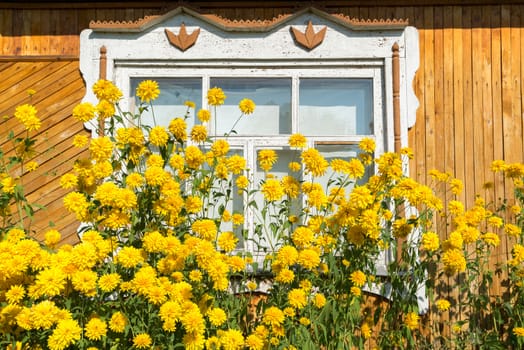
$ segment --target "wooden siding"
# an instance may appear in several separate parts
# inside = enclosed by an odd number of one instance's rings
[[[416,151],[411,166],[411,176],[424,183],[430,183],[427,173],[431,168],[449,172],[465,182],[464,193],[459,197],[471,206],[476,194],[484,195],[488,200],[498,202],[500,198],[511,195],[511,187],[488,170],[493,159],[504,159],[509,162],[522,162],[524,153],[523,132],[524,86],[521,82],[524,75],[524,38],[523,25],[524,5],[440,6],[344,6],[345,2],[331,2],[324,9],[333,13],[343,13],[352,17],[369,19],[382,18],[405,18],[419,30],[420,48],[420,67],[415,78],[414,87],[420,102],[415,126],[409,131],[409,145]],[[43,56],[68,57],[77,58],[79,54],[79,33],[92,20],[135,20],[146,15],[162,13],[168,10],[165,2],[142,3],[147,7],[141,8],[139,3],[134,3],[126,8],[106,4],[69,8],[62,6],[43,8],[4,8],[0,13],[0,56],[14,58],[22,56],[26,59]],[[77,67],[71,70],[76,62],[1,63],[9,72],[1,85],[3,90],[26,79],[45,80],[42,85],[54,80],[57,88],[61,84],[62,72],[68,72],[67,77],[74,80],[75,93],[67,95],[70,107],[82,97]],[[220,7],[214,3],[196,2],[202,12],[212,12],[229,19],[268,19],[296,10],[296,5],[278,1],[279,6],[238,6],[223,2]],[[18,102],[23,100],[23,92],[30,84],[19,90],[19,99],[4,98],[0,109],[4,115]],[[508,253],[504,243],[493,259]],[[440,231],[445,236],[446,229],[443,223]],[[52,99],[46,101],[50,111]],[[49,131],[57,134],[60,128]]]
[[[7,138],[8,130],[13,130],[16,137],[25,135],[25,130],[13,116],[16,106],[27,103],[33,104],[38,110],[38,116],[42,122],[42,128],[37,132],[31,132],[39,138],[35,148],[38,153],[32,158],[39,163],[39,168],[34,173],[25,173],[22,179],[29,202],[44,205],[46,209],[37,209],[31,229],[36,238],[42,239],[45,232],[51,228],[59,230],[63,235],[63,243],[74,243],[78,241],[76,231],[78,224],[74,215],[70,215],[63,209],[62,199],[66,192],[59,185],[60,176],[72,169],[72,159],[85,155],[86,150],[72,147],[71,139],[77,134],[89,135],[82,124],[72,119],[71,114],[73,107],[81,100],[85,93],[85,87],[79,72],[78,59],[71,60],[11,61],[0,61],[0,74],[2,81],[0,88],[0,116],[7,116],[0,120],[0,146],[3,151],[12,154],[13,145]],[[31,98],[27,92],[28,89],[34,89],[36,92]]]

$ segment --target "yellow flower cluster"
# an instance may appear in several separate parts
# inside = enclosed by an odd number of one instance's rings
[[[256,158],[263,177],[257,185],[249,181],[259,169],[248,169],[246,158],[231,151],[227,138],[208,137],[207,124],[194,125],[189,132],[185,118],[173,118],[167,126],[142,127],[139,119],[92,140],[78,135],[73,142],[76,147],[88,147],[89,158],[76,161],[71,172],[61,177],[60,185],[69,192],[63,198],[64,207],[82,221],[81,241],[74,246],[62,243],[62,234],[54,228],[42,232],[43,242],[35,242],[25,229],[10,227],[0,232],[0,346],[4,339],[30,339],[30,343],[19,343],[21,348],[34,345],[55,350],[77,347],[96,348],[117,345],[123,348],[162,349],[174,344],[189,349],[282,349],[343,347],[335,330],[322,340],[320,320],[331,322],[335,310],[352,310],[331,326],[344,328],[344,339],[358,345],[375,336],[401,344],[406,334],[415,339],[421,323],[410,288],[429,282],[429,273],[453,275],[464,272],[472,263],[472,257],[499,246],[503,238],[513,243],[507,268],[516,279],[524,276],[524,251],[520,221],[492,211],[480,198],[470,209],[457,200],[447,202],[447,217],[439,197],[428,187],[405,176],[406,159],[412,157],[411,150],[379,154],[373,164],[376,142],[371,138],[361,139],[359,157],[327,159],[300,134],[292,134],[287,141],[293,155],[289,167],[292,173],[279,175],[269,173],[279,159],[275,149],[260,149]],[[360,304],[367,301],[366,287],[376,283],[375,259],[387,248],[402,258],[386,266],[401,304],[396,299],[378,315],[389,330],[376,330],[371,315]],[[111,117],[122,94],[110,81],[101,80],[92,88],[100,104],[81,103],[72,113],[80,122]],[[456,196],[462,190],[462,183],[450,174],[434,171],[429,175]],[[138,85],[136,94],[144,104],[155,100],[160,94],[157,82],[145,81]],[[1,194],[12,199],[22,182],[2,170],[0,177]],[[430,311],[452,317],[446,310],[461,308],[459,300],[434,299]],[[524,173],[519,165],[496,162],[492,167],[517,182]],[[38,123],[28,121],[37,112],[28,105],[18,110],[17,118],[33,131]],[[226,97],[220,88],[211,88],[207,96],[209,106],[223,105]],[[437,272],[416,270],[412,275],[405,262],[423,260],[418,266],[434,266]],[[254,102],[244,98],[238,106],[242,114],[252,114],[255,108]],[[445,234],[433,227],[436,212],[450,225]],[[202,123],[211,121],[211,112],[202,109],[196,114]],[[261,297],[259,291],[269,285],[257,273],[262,272],[270,281],[270,293]],[[510,330],[516,338],[524,335],[517,324]],[[522,207],[516,204],[510,209],[517,219]],[[304,338],[304,344],[296,336],[298,330]],[[314,178],[325,177],[322,185]],[[186,101],[188,109],[196,104]]]

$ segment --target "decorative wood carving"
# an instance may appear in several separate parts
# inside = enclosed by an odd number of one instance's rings
[[[392,47],[392,73],[393,95],[393,108],[394,130],[394,152],[400,153],[401,148],[401,144],[400,105],[400,63],[399,46],[397,42],[395,42]]]
[[[164,30],[170,43],[182,51],[186,51],[189,48],[195,44],[200,32],[200,28],[195,29],[191,34],[188,34],[184,23],[181,24],[180,30],[178,35],[175,34],[167,29]]]
[[[166,18],[178,13],[186,13],[220,28],[225,31],[239,31],[262,32],[270,31],[282,24],[305,13],[312,13],[319,16],[336,22],[343,26],[353,30],[386,29],[401,29],[408,26],[409,22],[405,19],[390,18],[386,19],[363,19],[353,18],[342,14],[328,13],[313,7],[306,7],[291,14],[282,14],[270,19],[241,20],[225,18],[215,14],[204,14],[183,6],[180,6],[163,15],[152,15],[133,21],[90,21],[89,28],[95,31],[104,31],[108,32],[115,31],[140,32],[162,21],[163,18]]]
[[[327,28],[325,25],[322,29],[315,33],[311,20],[309,22],[306,29],[304,33],[303,33],[295,27],[291,27],[291,30],[297,43],[306,48],[311,50],[321,44],[325,37]]]

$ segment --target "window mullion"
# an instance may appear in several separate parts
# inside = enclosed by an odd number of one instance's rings
[[[292,133],[298,133],[299,131],[298,119],[299,105],[299,77],[297,74],[293,74],[292,77],[292,89],[291,93],[292,93],[291,99],[292,109],[291,107],[292,115],[291,117],[292,121]]]

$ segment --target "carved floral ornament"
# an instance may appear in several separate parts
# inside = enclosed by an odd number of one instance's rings
[[[309,21],[304,33],[295,27],[291,27],[291,32],[297,44],[311,50],[320,45],[325,38],[327,27],[325,26],[317,32],[314,31],[312,21]],[[183,22],[180,27],[179,34],[175,34],[166,28],[165,33],[169,42],[183,52],[193,46],[196,42],[200,33],[200,28],[196,28],[191,34],[188,34],[185,24]]]
[[[181,50],[181,51],[185,51],[189,48],[195,44],[200,32],[200,28],[195,29],[191,34],[188,34],[184,23],[181,24],[180,30],[178,35],[170,31],[166,27],[165,32],[169,42],[174,46]]]
[[[291,31],[295,39],[296,43],[310,50],[311,50],[321,44],[325,37],[327,27],[325,26],[317,32],[315,32],[311,20],[308,23],[306,30],[302,32],[298,29],[294,27],[291,27]]]

